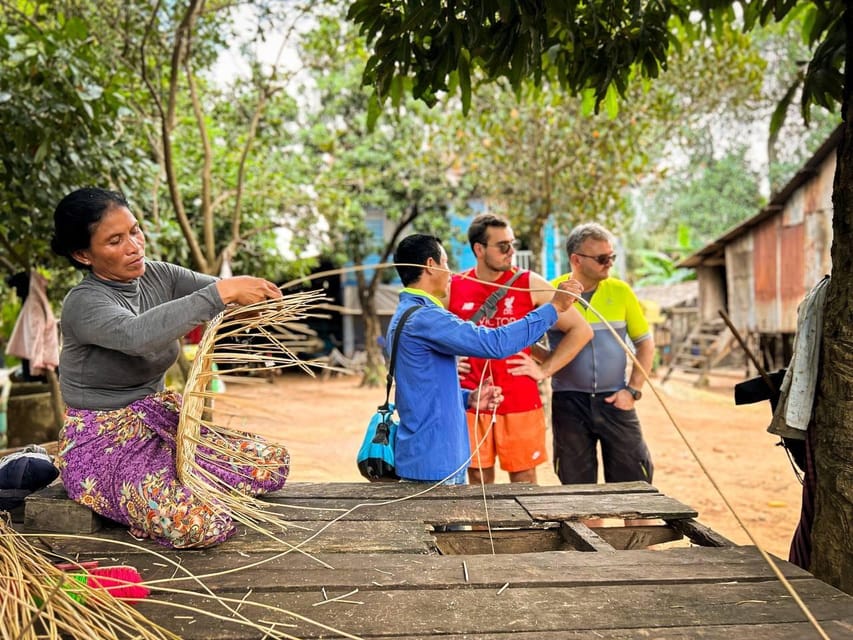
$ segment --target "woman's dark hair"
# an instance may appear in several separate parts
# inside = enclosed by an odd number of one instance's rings
[[[79,262],[72,256],[74,252],[89,248],[93,231],[105,214],[117,207],[125,207],[129,209],[129,204],[121,193],[98,188],[81,188],[66,195],[57,206],[54,213],[54,232],[51,241],[51,247],[54,253],[65,257],[76,269],[89,269],[90,267]]]
[[[439,239],[433,236],[424,234],[413,234],[400,241],[394,254],[394,262],[398,273],[405,287],[418,280],[423,271],[423,267],[411,266],[409,265],[426,265],[427,259],[432,258],[438,263],[441,259],[441,243]]]

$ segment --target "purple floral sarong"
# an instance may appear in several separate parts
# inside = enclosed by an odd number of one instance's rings
[[[178,480],[176,470],[176,436],[182,396],[167,390],[134,402],[124,409],[101,411],[67,408],[65,424],[60,434],[58,464],[68,496],[107,518],[129,526],[134,536],[149,538],[172,548],[204,548],[223,542],[235,531],[231,516],[220,505],[204,503]],[[201,448],[197,463],[216,476],[225,485],[251,495],[277,490],[284,485],[289,469],[289,455],[283,447],[269,445],[257,436],[247,434],[246,440],[217,435],[217,445],[225,443],[245,459],[246,454],[257,460],[257,465],[238,465],[222,454]]]

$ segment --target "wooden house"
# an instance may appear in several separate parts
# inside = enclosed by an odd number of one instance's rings
[[[756,356],[763,358],[763,365],[769,370],[783,366],[789,361],[797,322],[797,307],[808,292],[831,268],[830,252],[832,241],[832,193],[836,162],[836,151],[842,132],[839,126],[784,187],[754,216],[733,228],[677,265],[696,269],[699,286],[699,320],[710,324],[719,319],[719,310],[724,310]]]
[[[659,355],[653,366],[670,365],[673,355],[673,346],[682,343],[696,323],[697,313],[698,283],[694,280],[664,285],[655,285],[636,288],[635,292],[639,300],[653,333],[655,347]]]

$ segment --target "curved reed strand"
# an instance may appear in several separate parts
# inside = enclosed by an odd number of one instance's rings
[[[725,494],[698,453],[688,439],[653,382],[632,351],[604,317],[587,301],[582,298],[576,298],[580,303],[595,314],[605,325],[632,362],[638,369],[660,403],[663,409],[680,438],[738,525],[744,532],[777,578],[801,610],[808,621],[823,639],[828,640],[826,633],[794,588],[754,536]],[[498,288],[522,292],[531,292],[530,288],[485,283]],[[457,274],[464,279],[475,279],[465,274]],[[305,283],[305,279],[293,281],[289,284]],[[392,265],[370,265],[370,268],[378,268]],[[319,275],[333,275],[333,270]]]
[[[766,551],[761,546],[751,531],[746,525],[713,476],[701,457],[692,445],[683,431],[661,395],[649,376],[632,351],[604,317],[585,300],[579,298],[583,305],[597,316],[605,325],[631,360],[634,366],[638,369],[658,400],[677,433],[724,504],[727,509],[755,547],[764,560],[801,610],[808,621],[824,640],[829,640],[828,636],[809,608],[801,598],[795,589]]]
[[[205,331],[192,364],[185,386],[176,439],[176,466],[180,481],[214,509],[287,547],[295,548],[275,534],[275,529],[285,529],[289,523],[276,512],[274,506],[225,483],[211,468],[219,466],[235,475],[237,466],[251,469],[251,476],[245,480],[279,480],[281,454],[266,463],[259,454],[269,453],[273,447],[286,452],[285,446],[247,432],[239,431],[229,424],[221,424],[210,408],[217,395],[211,391],[211,384],[218,372],[214,364],[238,365],[230,371],[257,371],[258,367],[266,371],[296,367],[313,376],[315,368],[323,364],[318,362],[304,362],[297,357],[298,341],[294,341],[292,328],[299,320],[319,315],[320,305],[327,300],[322,291],[309,291],[286,295],[281,298],[227,310],[212,320]],[[252,444],[247,447],[234,446],[234,437]],[[328,567],[327,563],[316,561]]]

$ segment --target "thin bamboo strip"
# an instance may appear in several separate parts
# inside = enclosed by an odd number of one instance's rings
[[[187,465],[187,477],[183,480],[194,487],[198,487],[199,492],[210,497],[211,501],[227,497],[223,502],[228,504],[235,519],[266,535],[276,538],[273,534],[263,527],[264,524],[282,524],[281,519],[275,516],[269,506],[262,503],[250,497],[237,495],[233,492],[227,494],[227,488],[222,487],[220,491],[212,490],[210,486],[203,487],[204,483],[191,479],[194,471],[199,471],[200,467],[191,463]],[[807,618],[821,635],[826,638],[825,633],[788,582],[757,543],[755,544],[782,583],[795,599],[797,603],[804,612]],[[737,520],[742,529],[755,541],[751,533],[735,512],[693,449],[689,444],[671,415],[669,416],[693,456],[697,461],[705,474],[711,480],[713,485]],[[367,503],[356,505],[327,523],[310,537],[294,547],[291,551],[297,549],[319,535],[330,526],[358,508],[369,506],[380,506],[401,500],[410,499],[415,496],[408,496],[401,499],[375,503]],[[304,284],[317,277],[370,268],[375,269],[393,266],[389,264],[379,264],[343,269],[339,269],[315,274],[309,278],[301,278],[285,284],[281,289],[286,289],[291,285]],[[195,453],[200,445],[208,446],[206,441],[197,437],[183,437],[185,453]],[[187,418],[192,424],[190,428],[193,432],[201,433],[201,411],[196,419]],[[639,364],[623,342],[619,340],[620,345],[634,362],[635,366]],[[194,397],[194,404],[203,404],[203,397],[201,392]],[[239,322],[236,329],[232,328],[230,332],[223,332],[222,335],[235,335],[239,330]],[[510,290],[530,290],[509,286],[500,286]],[[224,323],[222,328],[235,327],[234,322]],[[303,363],[298,363],[305,369],[313,375],[308,366]],[[434,487],[430,487],[422,491],[418,491],[415,495],[425,493]],[[201,374],[196,375],[205,381],[208,376]],[[581,303],[591,308],[589,304],[581,299]],[[205,338],[211,333],[209,325]],[[663,402],[655,389],[655,395]],[[195,461],[194,456],[186,459]],[[179,465],[179,473],[184,468]],[[215,340],[211,334],[210,341]],[[214,487],[218,482],[214,479]],[[210,480],[212,474],[207,474]],[[216,319],[222,323],[221,318]],[[292,294],[296,296],[303,294]],[[184,417],[182,412],[182,423]],[[179,436],[181,430],[179,426]]]
[[[790,593],[815,628],[822,637],[826,637],[825,633],[796,593],[791,585],[784,577],[766,553],[757,543],[751,533],[730,504],[685,437],[674,418],[667,409],[665,404],[648,378],[646,371],[641,371],[662,404],[673,425],[702,469],[705,474],[711,481],[714,487],[740,526],[749,536],[779,579]],[[240,520],[244,515],[253,514],[248,519],[252,528],[268,535],[273,535],[259,525],[265,522],[274,523],[277,519],[269,517],[269,508],[252,499],[254,506],[248,506],[249,500],[242,504],[234,512],[236,519]],[[346,272],[385,268],[396,265],[387,264],[363,265],[316,273],[309,277],[296,279],[281,286],[283,290],[296,285],[304,285],[314,279],[330,275],[336,275]],[[407,500],[433,489],[435,485],[422,491],[418,491],[414,495],[399,499],[375,503],[367,503],[356,505],[327,523],[307,539],[296,545],[290,550],[297,550],[303,545],[319,535],[330,526],[356,509],[367,506],[380,506],[401,500]],[[642,367],[624,343],[616,336],[620,345],[636,366]],[[517,287],[501,285],[500,288],[518,291],[531,291]],[[581,303],[592,309],[586,301],[580,299]],[[615,334],[609,324],[605,322],[610,330]],[[252,518],[260,516],[255,522]],[[237,503],[243,502],[239,497]]]

